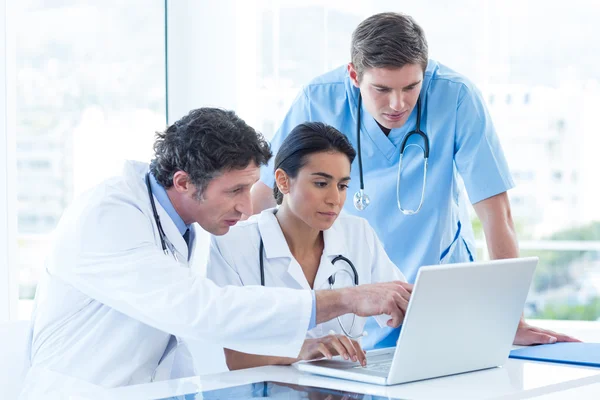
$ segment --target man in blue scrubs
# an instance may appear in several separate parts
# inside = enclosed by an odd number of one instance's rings
[[[383,13],[369,17],[358,26],[352,35],[351,62],[316,78],[301,90],[271,143],[273,153],[277,151],[287,134],[297,125],[305,121],[320,121],[332,125],[347,135],[361,154],[365,193],[369,196],[371,204],[360,212],[352,202],[346,202],[345,211],[366,218],[376,231],[392,261],[400,268],[409,281],[413,284],[420,266],[444,263],[473,261],[475,247],[463,186],[483,226],[491,259],[519,257],[519,251],[507,193],[514,185],[494,127],[479,90],[467,79],[444,65],[428,58],[428,46],[422,29],[410,16],[394,13]],[[275,205],[272,189],[275,180],[272,161],[261,170],[261,179],[253,188],[254,213]],[[514,344],[533,344],[576,340],[567,336],[533,327],[521,320]],[[395,336],[388,331],[372,330],[364,344],[372,346],[384,339],[384,345],[395,345]],[[352,194],[360,190],[359,157],[352,166],[352,182],[349,189]],[[399,189],[398,172],[402,142],[408,134],[418,128],[426,135],[410,134],[403,155]],[[424,155],[428,139],[429,153],[424,191]],[[360,147],[356,130],[360,114]]]

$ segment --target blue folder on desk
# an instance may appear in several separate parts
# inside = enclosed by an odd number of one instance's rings
[[[600,343],[594,343],[563,342],[554,344],[525,347],[510,351],[510,358],[538,361],[569,364],[600,368]]]

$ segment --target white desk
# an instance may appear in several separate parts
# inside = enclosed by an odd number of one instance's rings
[[[387,387],[323,377],[300,372],[292,367],[264,367],[218,374],[152,383],[106,390],[91,391],[87,390],[85,396],[71,398],[76,399],[156,399],[265,381],[271,381],[306,386],[310,386],[395,398],[426,399],[520,399],[533,398],[546,400],[565,399],[598,399],[600,395],[600,369],[589,368],[509,359],[503,367],[429,380]],[[572,334],[588,341],[600,341],[599,323],[578,323],[568,326],[560,322],[549,321],[535,324]]]
[[[594,384],[600,388],[600,370],[520,361],[510,359],[504,367],[418,382],[387,387],[316,376],[297,371],[292,367],[263,367],[219,374],[112,389],[103,394],[103,398],[120,399],[154,399],[180,395],[191,392],[224,388],[268,380],[278,382],[340,390],[394,398],[427,399],[522,399],[551,394],[557,396],[548,398],[571,398],[562,396],[560,391],[583,387]],[[577,396],[578,399],[598,399],[599,392],[592,390],[587,397]]]

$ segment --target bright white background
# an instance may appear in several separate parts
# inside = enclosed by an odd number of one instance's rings
[[[29,308],[52,231],[65,207],[81,192],[118,171],[124,159],[149,160],[155,131],[164,129],[166,117],[172,122],[193,108],[209,105],[231,108],[270,138],[301,86],[317,75],[348,61],[351,32],[363,18],[380,11],[402,11],[412,15],[424,27],[429,41],[431,57],[470,77],[482,91],[491,112],[518,188],[510,192],[523,255],[538,254],[541,260],[525,314],[532,317],[596,320],[600,315],[600,192],[597,175],[597,151],[600,141],[596,118],[600,103],[600,46],[595,22],[600,18],[600,5],[593,0],[553,1],[397,1],[188,1],[168,1],[167,29],[165,29],[165,1],[84,1],[0,0],[0,55],[0,246],[0,320],[29,318]],[[165,30],[169,58],[165,60]],[[482,245],[478,256],[486,257]]]
[[[14,119],[14,57],[2,57],[0,61],[0,322],[17,318],[17,292],[18,282],[16,278],[17,269],[11,266],[15,265],[15,247],[14,239],[16,232],[16,219],[14,213],[16,198],[14,194],[15,181],[14,176],[15,169],[14,148],[15,144]],[[13,38],[10,32],[12,26],[7,16],[11,13],[4,0],[0,4],[0,22],[5,29],[0,29],[0,55],[14,53]]]

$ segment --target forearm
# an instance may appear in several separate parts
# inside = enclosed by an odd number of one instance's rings
[[[319,324],[348,313],[352,313],[351,305],[352,307],[352,288],[347,289],[333,290],[320,290],[315,292],[316,304],[316,323]]]
[[[485,232],[487,246],[490,258],[491,259],[496,259],[515,258],[519,257],[519,250],[517,238],[515,230],[511,220],[509,224],[504,221],[499,221],[491,227]]]
[[[257,367],[271,365],[289,365],[297,361],[297,359],[293,358],[270,356],[264,356],[240,352],[229,349],[224,349],[226,361],[229,370],[236,370]]]
[[[519,251],[517,238],[507,193],[504,192],[475,204],[474,207],[477,214],[482,223],[489,255],[491,259],[495,259],[514,258],[519,257]]]

